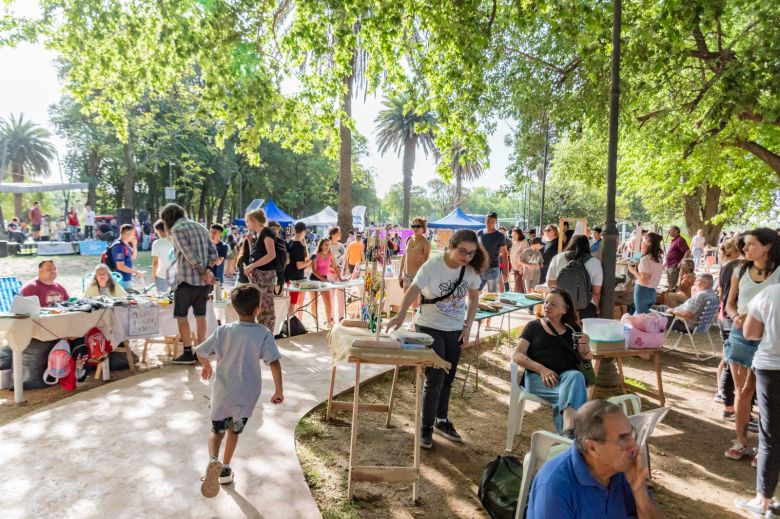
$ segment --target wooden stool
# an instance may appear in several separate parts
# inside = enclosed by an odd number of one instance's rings
[[[142,357],[142,363],[148,363],[148,349],[150,344],[163,344],[165,348],[165,354],[172,357],[177,355],[177,353],[181,346],[183,348],[179,335],[174,336],[165,336],[161,338],[148,338],[144,340],[144,343]]]
[[[125,340],[118,346],[113,350],[118,352],[123,350],[126,354],[128,363],[131,373],[135,374],[136,370],[135,363],[133,359],[133,353],[130,344],[129,340]],[[95,375],[95,379],[105,378],[103,379],[108,380],[109,378],[103,376],[104,364],[108,362],[108,358],[103,362],[99,363],[96,368]]]

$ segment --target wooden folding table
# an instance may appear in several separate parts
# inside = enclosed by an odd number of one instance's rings
[[[418,496],[420,457],[420,440],[422,397],[422,368],[432,367],[450,370],[451,365],[428,348],[411,350],[396,348],[370,347],[364,346],[377,336],[366,329],[336,325],[329,335],[328,340],[333,362],[326,416],[327,421],[336,410],[351,410],[353,415],[351,430],[348,484],[347,495],[350,500],[353,496],[355,482],[399,482],[412,483],[412,498],[416,503]],[[386,426],[389,426],[393,405],[395,387],[400,366],[414,366],[416,383],[413,460],[412,466],[373,466],[357,464],[357,441],[360,411],[387,413]],[[390,397],[387,404],[360,403],[360,370],[362,364],[378,364],[395,366]],[[352,402],[341,402],[333,399],[336,372],[336,364],[349,361],[355,365],[355,379]],[[382,333],[377,344],[389,344],[393,339]]]
[[[618,367],[619,375],[619,381],[621,392],[625,394],[627,392],[625,387],[623,369],[623,357],[643,357],[649,355],[653,357],[654,365],[657,381],[657,392],[655,393],[642,388],[632,387],[632,390],[658,399],[661,408],[665,406],[665,398],[663,388],[661,361],[661,348],[656,349],[630,349],[610,352],[598,353],[594,352],[592,361],[594,372],[598,375],[600,365],[602,360],[608,358],[615,358]],[[592,384],[589,389],[589,400],[593,397],[594,386]]]

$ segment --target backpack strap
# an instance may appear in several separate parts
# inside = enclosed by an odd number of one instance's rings
[[[463,266],[460,271],[458,279],[456,282],[447,293],[440,296],[432,299],[428,299],[421,295],[421,304],[435,304],[451,296],[455,292],[457,288],[461,283],[464,277],[465,271],[466,266]]]

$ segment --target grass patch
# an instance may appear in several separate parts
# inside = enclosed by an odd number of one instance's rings
[[[356,519],[358,516],[356,512],[357,508],[357,503],[352,500],[344,500],[336,507],[332,507],[322,510],[322,515],[323,519]]]
[[[296,436],[302,441],[308,441],[327,437],[327,435],[321,423],[321,422],[313,420],[308,417],[303,417],[298,423],[296,429]]]
[[[642,382],[636,379],[628,377],[625,377],[624,380],[625,385],[634,387],[643,390],[647,390],[648,386]]]

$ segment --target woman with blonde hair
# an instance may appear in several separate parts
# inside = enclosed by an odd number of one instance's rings
[[[275,322],[274,298],[274,288],[276,284],[276,259],[275,234],[266,224],[266,214],[261,208],[246,214],[245,220],[247,228],[256,234],[256,238],[252,242],[248,262],[243,269],[251,283],[258,287],[261,293],[260,312],[257,318],[257,322],[266,326],[273,334]]]
[[[407,240],[401,263],[399,277],[399,281],[401,288],[406,289],[410,287],[415,276],[420,267],[428,260],[431,250],[431,245],[425,236],[427,229],[427,220],[421,217],[416,217],[412,220],[411,227],[415,233]],[[417,308],[419,303],[416,299],[412,304],[412,308]]]
[[[96,297],[100,296],[117,297],[124,297],[128,295],[123,287],[115,282],[111,272],[107,265],[101,263],[96,266],[90,283],[86,288],[84,297]]]

